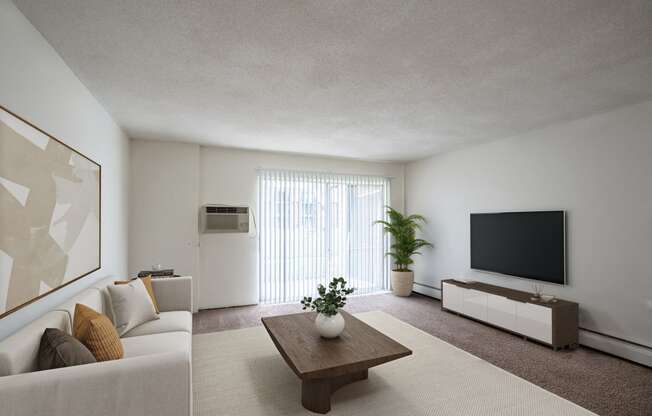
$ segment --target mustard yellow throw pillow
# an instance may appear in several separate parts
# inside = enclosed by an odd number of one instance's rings
[[[97,361],[105,361],[123,358],[124,352],[122,344],[115,327],[108,317],[82,304],[76,304],[73,322],[73,336],[76,338],[89,349]]]

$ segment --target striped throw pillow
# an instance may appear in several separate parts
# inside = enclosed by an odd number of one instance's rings
[[[73,322],[73,336],[76,338],[89,349],[97,361],[105,361],[123,358],[124,352],[122,344],[115,327],[108,317],[82,304],[76,304]]]

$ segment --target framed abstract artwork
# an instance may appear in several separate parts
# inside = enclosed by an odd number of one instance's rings
[[[101,268],[101,166],[56,138],[0,105],[0,319],[20,308]]]

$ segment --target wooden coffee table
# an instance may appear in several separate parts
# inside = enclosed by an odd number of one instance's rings
[[[314,323],[316,312],[294,314],[262,318],[262,322],[281,355],[289,366],[302,381],[302,404],[306,409],[322,414],[330,411],[330,398],[332,393],[344,385],[368,378],[368,369],[375,366],[410,355],[412,351],[346,312],[341,312],[346,322],[346,327],[340,337],[333,339],[320,338]]]

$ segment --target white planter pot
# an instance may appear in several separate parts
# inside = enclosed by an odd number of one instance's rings
[[[394,295],[399,296],[410,296],[413,288],[414,279],[414,275],[412,271],[391,271],[391,281],[392,291]]]
[[[341,334],[344,329],[345,325],[345,321],[342,315],[339,312],[335,315],[331,316],[327,316],[320,313],[316,316],[315,323],[316,327],[320,335],[325,338],[333,338],[337,337]]]

